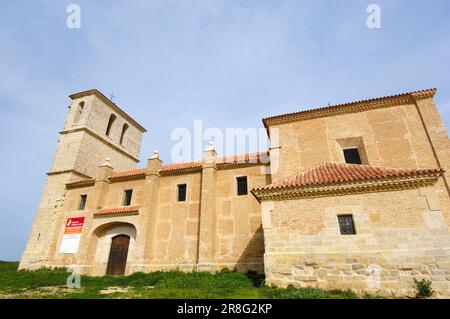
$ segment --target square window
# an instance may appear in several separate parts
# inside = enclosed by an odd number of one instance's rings
[[[342,216],[338,216],[338,221],[341,235],[354,235],[357,233],[356,232],[352,215],[340,215]]]
[[[247,195],[248,193],[247,181],[247,177],[245,176],[243,177],[237,177],[237,194],[238,196]]]
[[[80,198],[79,206],[79,210],[84,210],[86,205],[87,197],[87,195],[81,195]]]
[[[126,206],[130,206],[131,204],[132,194],[132,190],[125,190],[124,197],[123,205]]]
[[[349,149],[345,149],[343,150],[345,159],[345,162],[348,164],[362,164],[362,163],[359,151],[357,148],[353,148]]]
[[[182,184],[178,185],[178,200],[179,202],[183,202],[186,201],[187,185],[188,184]]]

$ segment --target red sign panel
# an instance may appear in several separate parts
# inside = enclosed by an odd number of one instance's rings
[[[85,217],[78,217],[74,218],[68,218],[67,221],[65,231],[64,233],[67,234],[72,234],[81,233],[84,223]]]
[[[66,227],[82,227],[84,223],[85,217],[77,217],[75,218],[68,218],[67,221]]]

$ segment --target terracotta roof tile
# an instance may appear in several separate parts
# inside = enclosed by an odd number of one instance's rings
[[[145,175],[146,173],[146,168],[142,168],[140,169],[130,170],[128,171],[114,172],[110,178],[110,179],[114,179],[132,177],[141,175]]]
[[[443,169],[406,169],[392,168],[376,167],[364,165],[358,165],[339,163],[326,162],[271,184],[264,187],[254,189],[255,191],[262,190],[266,190],[303,187],[334,184],[360,181],[413,176],[421,176],[429,174],[443,174]]]
[[[94,213],[94,215],[101,215],[120,214],[134,214],[139,212],[140,206],[124,206],[126,207],[109,208],[101,209]]]
[[[219,157],[216,162],[219,168],[226,168],[244,164],[268,164],[270,160],[269,151],[264,152],[248,153],[226,157]],[[161,166],[161,174],[169,174],[183,172],[190,172],[202,170],[202,161],[192,161],[194,162],[176,163]],[[114,172],[110,178],[110,180],[115,181],[138,178],[145,178],[147,169],[145,168],[124,171]],[[67,187],[76,187],[89,186],[95,184],[95,179],[85,179],[66,184]]]
[[[226,157],[222,157],[218,158],[216,162],[219,167],[228,167],[236,165],[247,164],[258,164],[262,163],[264,164],[269,163],[270,159],[268,150],[264,152],[248,153]],[[166,174],[174,173],[179,172],[190,172],[200,170],[202,169],[202,161],[192,161],[194,162],[177,163],[169,164],[161,166],[161,173]],[[137,177],[145,177],[146,173],[146,168],[140,168],[142,169],[129,170],[131,171],[114,172],[110,178],[112,180],[119,179],[123,179]]]
[[[194,161],[196,162],[176,163],[165,165],[164,164],[161,168],[161,172],[167,172],[191,170],[200,169],[202,168],[202,162],[200,161]]]

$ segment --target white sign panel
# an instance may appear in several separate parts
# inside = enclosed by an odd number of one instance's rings
[[[61,244],[60,249],[60,253],[69,254],[73,254],[77,252],[81,236],[82,228],[84,224],[84,217],[79,217],[75,218],[69,218],[66,223],[65,230]]]

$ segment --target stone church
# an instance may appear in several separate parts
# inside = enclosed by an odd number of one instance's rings
[[[138,168],[141,139],[146,130],[123,110],[96,89],[72,95],[67,119],[58,142],[56,154],[50,169],[25,251],[20,262],[20,269],[36,269],[42,267],[76,267],[81,273],[99,276],[107,274],[116,275],[174,269],[189,271],[216,271],[224,268],[265,273],[267,284],[305,286],[327,289],[338,288],[399,296],[411,293],[414,278],[432,279],[434,290],[441,296],[450,296],[450,142],[434,101],[435,89],[425,90],[308,110],[265,118],[263,123],[271,140],[271,148],[266,152],[219,157],[211,143],[206,147],[201,162],[163,164],[156,152],[149,158],[145,167]]]

